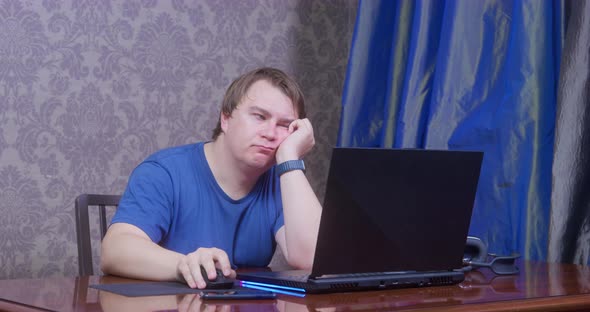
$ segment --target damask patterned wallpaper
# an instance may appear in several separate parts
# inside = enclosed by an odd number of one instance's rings
[[[0,0],[0,279],[77,275],[77,260],[73,200],[80,193],[122,193],[132,169],[149,154],[161,148],[209,139],[216,122],[223,93],[233,78],[252,68],[265,65],[278,67],[295,76],[302,86],[307,98],[309,115],[314,125],[317,145],[307,159],[308,175],[315,190],[322,200],[331,147],[335,144],[339,121],[341,95],[356,10],[356,2],[347,0],[206,0],[202,1],[164,0]]]

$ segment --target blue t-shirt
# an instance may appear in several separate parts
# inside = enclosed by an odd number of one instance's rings
[[[231,199],[218,185],[206,160],[204,152],[204,142],[182,146],[162,150],[150,156],[133,171],[113,219],[112,223],[124,222],[134,225],[143,230],[152,240],[164,248],[184,254],[192,252],[201,247],[218,247],[227,253],[231,263],[236,266],[267,266],[271,259],[276,245],[275,234],[284,224],[279,180],[274,171],[274,167],[261,176],[249,194],[238,200]]]

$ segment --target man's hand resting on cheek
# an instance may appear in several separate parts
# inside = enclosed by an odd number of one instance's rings
[[[289,126],[289,135],[280,145],[276,154],[276,160],[277,164],[290,160],[300,159],[311,150],[315,143],[313,128],[309,119],[305,118],[306,119],[298,119],[293,121]]]

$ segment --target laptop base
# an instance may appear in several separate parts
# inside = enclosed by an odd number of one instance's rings
[[[464,280],[464,273],[459,271],[427,272],[414,272],[371,274],[361,274],[337,276],[325,278],[306,278],[308,271],[294,270],[296,271],[268,272],[258,272],[238,273],[237,279],[242,280],[243,285],[247,287],[249,285],[286,290],[304,293],[323,293],[387,289],[430,286],[438,286],[458,284]]]

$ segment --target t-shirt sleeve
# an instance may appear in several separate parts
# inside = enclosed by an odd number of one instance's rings
[[[273,228],[273,235],[276,236],[276,234],[280,228],[284,226],[283,212],[282,207],[278,212],[279,214],[276,220],[275,224]]]
[[[271,172],[271,173],[274,178],[275,187],[275,195],[274,197],[275,201],[276,217],[275,222],[272,229],[273,231],[273,236],[277,237],[276,236],[276,234],[280,228],[284,226],[283,207],[282,200],[282,196],[280,186],[280,182],[279,177],[275,175],[274,168]]]
[[[142,163],[134,170],[130,176],[127,187],[122,197],[111,223],[127,223],[136,226],[145,232],[153,242],[159,243],[162,239],[167,234],[171,220],[171,213],[173,209],[173,184],[170,175],[166,169],[156,162],[147,161]]]

